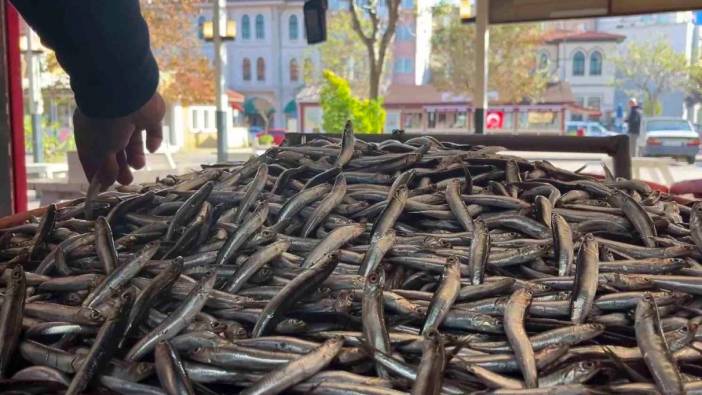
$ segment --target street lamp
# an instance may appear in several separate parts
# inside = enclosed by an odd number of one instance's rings
[[[236,26],[235,21],[227,21],[226,12],[222,12],[226,5],[226,0],[213,0],[214,4],[213,17],[212,21],[201,21],[199,34],[204,40],[213,42],[214,48],[216,103],[217,153],[217,158],[218,162],[225,162],[227,159],[227,150],[228,146],[227,139],[227,105],[228,101],[226,89],[226,82],[224,71],[227,61],[226,49],[222,43],[226,41],[234,40],[236,35]]]

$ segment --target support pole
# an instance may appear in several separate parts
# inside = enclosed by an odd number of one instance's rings
[[[39,59],[34,47],[34,31],[27,25],[25,25],[26,31],[25,40],[26,38],[26,63],[27,71],[29,100],[28,101],[32,132],[32,146],[34,163],[39,163],[44,162],[41,121],[41,106],[41,90],[39,80],[39,75],[40,71],[39,64]]]
[[[474,94],[474,121],[476,134],[484,134],[485,126],[485,113],[488,106],[487,94],[488,70],[489,29],[488,20],[489,0],[476,0],[476,29],[475,42],[476,54],[475,58],[476,88]]]
[[[6,118],[9,114],[10,129],[10,155],[6,155],[6,150],[2,144],[0,156],[4,159],[0,159],[0,188],[0,215],[4,215],[14,208],[15,213],[27,211],[27,183],[24,142],[23,109],[23,98],[21,82],[21,57],[19,45],[20,35],[20,17],[11,2],[0,2],[0,18],[4,18],[6,35],[0,44],[6,49],[4,55],[5,62],[0,63],[0,77],[4,76],[5,90],[0,82],[0,90],[7,93],[1,93],[0,102],[10,103],[4,104],[0,110],[4,115],[0,117],[0,133],[5,134],[3,129],[7,127]],[[12,171],[11,180],[7,179],[7,170],[2,161],[6,159],[11,160]],[[8,188],[12,193],[12,204],[7,204],[7,194]],[[4,113],[8,109],[10,114]]]
[[[214,57],[216,81],[215,85],[216,93],[216,112],[217,144],[217,158],[218,162],[223,162],[227,161],[227,151],[228,147],[227,134],[227,110],[228,100],[226,90],[226,82],[225,73],[227,61],[227,57],[226,48],[223,44],[223,30],[226,29],[226,0],[214,0],[214,6],[213,22],[214,34],[213,40],[214,46]]]

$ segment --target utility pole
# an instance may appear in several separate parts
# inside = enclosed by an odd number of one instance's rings
[[[217,139],[217,158],[218,162],[225,162],[227,158],[228,143],[227,138],[228,131],[227,112],[228,98],[227,98],[225,73],[227,61],[227,56],[226,49],[223,43],[224,30],[227,26],[226,19],[226,0],[214,0],[213,27],[214,33],[213,37],[214,49],[215,76],[216,76],[215,86],[216,98],[216,117]]]
[[[487,94],[488,86],[488,61],[489,39],[489,22],[488,13],[489,9],[488,0],[476,0],[476,34],[475,39],[476,55],[475,62],[476,81],[475,98],[474,129],[476,134],[484,134],[485,128],[485,117],[488,104]]]
[[[39,80],[39,60],[37,55],[41,51],[38,47],[35,52],[33,40],[35,34],[27,24],[25,38],[26,40],[26,61],[29,97],[29,110],[31,119],[32,137],[32,146],[34,163],[39,163],[44,161],[42,138],[41,121],[42,105],[41,90]]]

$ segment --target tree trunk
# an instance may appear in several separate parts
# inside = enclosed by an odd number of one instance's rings
[[[372,64],[370,69],[369,78],[369,98],[373,100],[377,99],[379,96],[379,87],[381,74],[378,70],[378,65]]]
[[[363,30],[354,0],[349,1],[349,2],[349,11],[352,16],[352,27],[366,47],[369,55],[369,65],[370,69],[369,84],[369,98],[376,101],[380,96],[380,82],[381,78],[387,51],[394,35],[399,17],[399,11],[400,0],[385,0],[388,10],[388,15],[387,26],[379,38],[381,22],[374,10],[376,2],[371,2],[371,8],[367,10],[372,26],[372,31],[368,36]]]

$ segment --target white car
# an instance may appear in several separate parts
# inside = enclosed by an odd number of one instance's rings
[[[698,134],[688,120],[672,117],[652,117],[642,119],[641,133],[638,140],[639,151],[643,156],[656,157],[661,157],[665,156],[686,159],[689,164],[695,163],[695,158],[699,150],[700,139]]]

